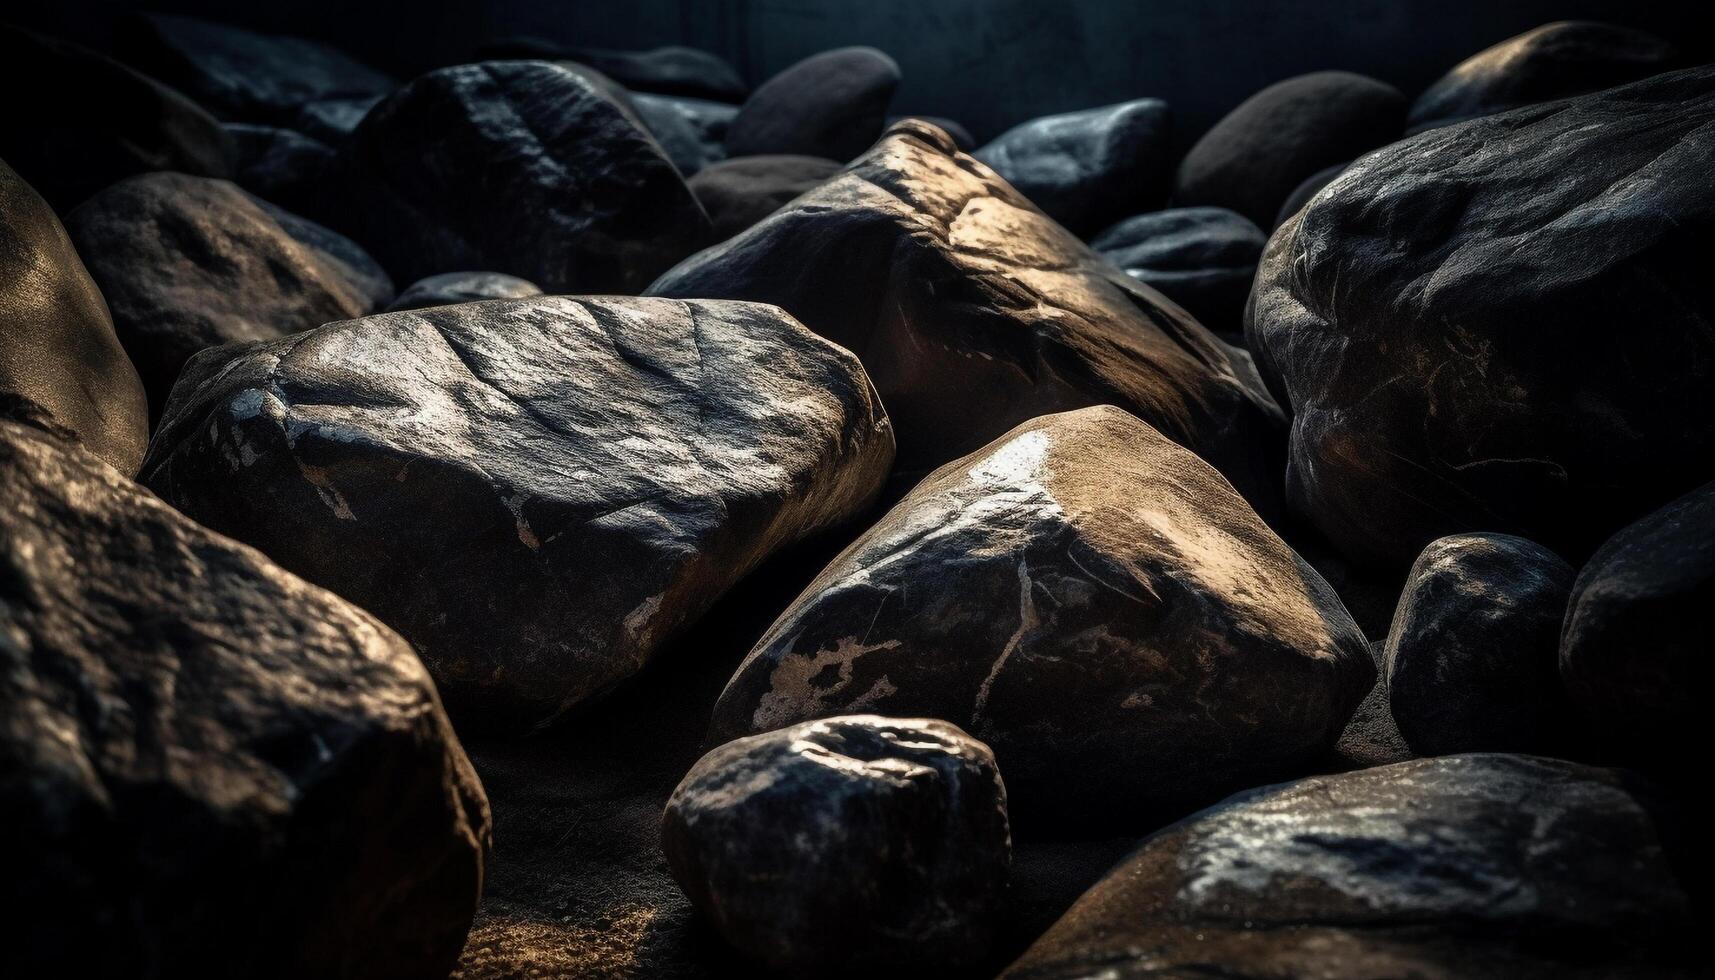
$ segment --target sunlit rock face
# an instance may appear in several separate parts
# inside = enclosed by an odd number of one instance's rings
[[[1289,504],[1355,559],[1403,566],[1434,538],[1469,529],[1516,532],[1578,562],[1614,529],[1715,474],[1715,302],[1705,284],[1715,204],[1707,163],[1715,153],[1715,68],[1673,73],[1580,99],[1521,109],[1425,133],[1360,159],[1273,236],[1258,275],[1247,331],[1264,375],[1283,390],[1293,414],[1287,485]]]
[[[944,718],[993,747],[1018,806],[1101,820],[1211,798],[1287,774],[1335,741],[1376,676],[1366,641],[1331,589],[1272,532],[1212,468],[1122,410],[1099,407],[1037,419],[925,478],[900,504],[834,561],[772,626],[729,683],[714,711],[711,742],[853,711]]]
[[[969,966],[983,956],[996,925],[995,914],[1007,881],[1011,845],[1004,787],[989,748],[946,721],[856,715],[807,723],[727,743],[700,759],[669,798],[662,818],[663,848],[674,878],[730,944],[788,976],[850,975],[860,970]]]
[[[147,402],[139,376],[117,339],[107,305],[51,207],[17,174],[0,160],[0,413],[33,419],[69,434],[127,476],[135,473],[143,457],[149,435]]]
[[[12,423],[0,424],[0,707],[0,807],[11,843],[6,891],[27,928],[10,929],[1,961],[17,976],[69,976],[417,978],[447,974],[458,955],[477,903],[489,844],[489,807],[422,665],[405,641],[370,615],[280,569],[255,551],[196,525],[88,453]]]
[[[815,331],[859,354],[899,427],[902,467],[925,469],[974,450],[1021,422],[1039,415],[1105,403],[1125,408],[1212,463],[1254,501],[1278,497],[1279,472],[1269,463],[1282,419],[1243,352],[1222,343],[1173,303],[1101,259],[931,125],[907,119],[841,174],[739,236],[681,263],[650,287],[655,295],[749,299],[779,305]]]
[[[856,360],[774,309],[741,303],[546,297],[448,306],[337,323],[281,341],[211,350],[191,361],[167,411],[142,477],[163,497],[210,526],[256,545],[288,567],[366,607],[406,635],[427,661],[457,717],[510,729],[532,728],[633,674],[672,636],[769,554],[864,510],[881,486],[893,458],[892,428]]]
[[[1063,980],[1098,977],[1397,977],[1622,977],[1695,976],[1683,939],[1692,918],[1691,904],[1673,874],[1654,807],[1616,772],[1526,755],[1464,755],[1412,761],[1246,793],[1156,835],[1094,887],[1008,971],[1003,980]]]

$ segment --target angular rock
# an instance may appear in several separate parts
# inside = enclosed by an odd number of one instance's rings
[[[1613,530],[1715,474],[1715,298],[1700,285],[1715,223],[1715,190],[1705,166],[1715,151],[1715,67],[1679,72],[1576,100],[1522,109],[1428,132],[1360,160],[1273,236],[1259,272],[1246,331],[1259,366],[1294,414],[1287,489],[1290,504],[1355,560],[1404,566],[1435,537],[1477,529],[1519,534],[1578,562]]]
[[[153,417],[158,418],[186,360],[203,349],[230,342],[271,339],[378,310],[393,297],[390,280],[359,247],[335,233],[260,202],[229,182],[169,173],[153,173],[127,179],[95,195],[66,217],[67,229],[111,307],[116,332],[141,374]]]
[[[656,142],[586,80],[564,68],[542,62],[491,62],[441,69],[414,80],[370,112],[342,152],[353,174],[359,235],[395,276],[408,281],[441,272],[488,268],[529,279],[551,292],[635,293],[666,268],[709,241],[708,219]]]
[[[1118,104],[1037,118],[1014,127],[972,153],[1046,213],[1075,234],[1086,237],[1126,215],[1158,207],[1166,198],[1173,162],[1168,105],[1159,99],[1141,99]]]
[[[1271,228],[1277,229],[1306,206],[1310,200],[1350,166],[1350,160],[1326,168],[1307,178],[1296,187],[1282,205]]]
[[[529,281],[501,273],[473,271],[441,274],[420,280],[403,290],[387,308],[386,313],[494,299],[516,299],[542,295],[541,289]]]
[[[1244,309],[1267,236],[1248,219],[1224,208],[1183,208],[1141,214],[1114,225],[1089,241],[1092,249],[1136,279],[1156,289],[1192,314],[1203,326],[1234,342],[1242,341]]]
[[[1005,789],[989,748],[945,721],[855,715],[804,724],[731,742],[703,756],[667,801],[662,821],[662,846],[673,875],[694,905],[730,944],[781,973],[796,976],[847,975],[867,970],[953,968],[980,960],[992,936],[1011,859]]]
[[[26,428],[0,421],[0,563],[0,801],[12,847],[5,894],[28,928],[11,929],[0,959],[11,976],[204,976],[406,978],[446,975],[456,961],[479,897],[489,844],[489,806],[422,665],[404,640],[356,607],[285,572],[249,549],[198,526],[80,448],[62,446]]]
[[[1265,510],[1280,493],[1276,444],[1282,420],[1244,353],[1217,340],[1185,313],[1096,255],[977,161],[956,151],[942,131],[908,119],[840,174],[746,232],[679,265],[651,286],[651,293],[670,296],[738,298],[780,305],[812,329],[859,355],[899,428],[903,469],[929,468],[974,450],[1021,422],[1046,413],[1105,403],[1123,407],[1211,462]]]
[[[1701,748],[1707,744],[1702,701],[1711,681],[1709,610],[1715,607],[1715,482],[1699,488],[1618,532],[1595,553],[1576,578],[1561,638],[1558,668],[1576,708],[1601,737],[1604,754],[1628,758],[1652,769],[1671,771],[1676,763],[1686,766],[1679,779],[1700,771]]]
[[[909,119],[916,119],[934,126],[942,130],[952,139],[959,150],[968,153],[976,149],[978,144],[967,128],[956,120],[938,116],[919,114],[906,116],[891,116],[886,121],[889,128],[902,121]]]
[[[1529,540],[1500,534],[1462,534],[1433,541],[1414,563],[1385,645],[1384,671],[1392,714],[1409,746],[1421,756],[1480,751],[1564,755],[1567,745],[1569,705],[1558,672],[1559,635],[1576,571],[1563,559]]]
[[[631,51],[591,48],[573,48],[566,51],[566,56],[595,68],[626,87],[639,92],[690,97],[730,103],[741,103],[749,93],[749,88],[733,67],[718,56],[700,49],[682,46],[667,46],[646,51]]]
[[[935,471],[822,572],[759,642],[728,684],[713,712],[711,742],[855,711],[943,718],[993,747],[1017,807],[1108,820],[1212,799],[1263,780],[1302,773],[1308,760],[1331,747],[1375,678],[1368,644],[1329,587],[1272,532],[1214,469],[1122,410],[1104,406],[1031,420],[978,452]]]
[[[44,199],[0,160],[0,415],[30,419],[73,435],[100,458],[129,477],[137,472],[149,438],[148,402],[136,370],[116,337],[109,309],[60,222]]]
[[[179,92],[85,48],[0,23],[0,89],[18,95],[10,101],[5,125],[0,127],[0,154],[62,214],[91,194],[122,178],[149,171],[168,170],[210,177],[231,176],[232,143],[215,118]]]
[[[1416,130],[1529,105],[1575,96],[1635,81],[1680,67],[1684,60],[1673,45],[1654,35],[1627,27],[1592,21],[1558,21],[1541,26],[1495,45],[1460,63],[1429,87],[1412,104],[1408,124]]]
[[[1154,835],[1085,895],[1003,976],[1003,980],[1055,980],[1091,977],[1317,977],[1346,980],[1380,977],[1691,977],[1702,970],[1686,939],[1693,908],[1676,876],[1663,827],[1671,817],[1617,772],[1523,755],[1465,755],[1412,761],[1245,793]]]
[[[1407,104],[1404,96],[1389,84],[1349,72],[1327,71],[1298,76],[1269,86],[1234,109],[1196,143],[1181,162],[1173,194],[1174,206],[1212,205],[1232,209],[1260,226],[1269,226],[1286,199],[1302,181],[1321,170],[1398,139],[1403,131]]]
[[[325,186],[333,178],[337,155],[334,148],[312,137],[291,129],[247,123],[230,123],[223,126],[234,145],[233,180],[240,186],[266,200],[295,211],[320,213],[328,208],[322,203]]]
[[[900,81],[899,67],[887,54],[869,47],[848,47],[818,53],[784,70],[753,91],[729,126],[725,143],[729,156],[772,155],[807,155],[847,161],[866,150],[882,134],[890,101]]]
[[[820,157],[779,155],[740,157],[711,164],[689,179],[688,186],[711,218],[716,239],[725,240],[753,226],[788,203],[832,178],[844,168],[840,163]]]
[[[289,568],[365,606],[414,642],[460,720],[514,731],[539,726],[634,674],[668,640],[769,554],[862,512],[878,492],[894,455],[891,428],[855,358],[809,333],[780,311],[749,304],[545,297],[440,307],[337,323],[283,340],[211,350],[188,364],[144,468],[144,478],[160,495],[207,525],[255,545]]]

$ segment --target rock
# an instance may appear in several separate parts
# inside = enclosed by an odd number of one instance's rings
[[[1304,208],[1317,194],[1350,166],[1350,160],[1326,168],[1307,178],[1295,188],[1282,205],[1271,228],[1278,228]]]
[[[1692,906],[1676,879],[1662,828],[1669,816],[1619,773],[1555,760],[1509,755],[1466,755],[1412,761],[1245,793],[1156,834],[1094,887],[1010,969],[1002,980],[1090,977],[1317,977],[1335,980],[1381,977],[1689,977],[1701,972],[1701,959],[1687,955]]]
[[[1371,642],[1372,662],[1377,674],[1377,681],[1361,702],[1333,747],[1328,768],[1334,771],[1364,769],[1412,759],[1415,755],[1402,736],[1392,715],[1387,686],[1381,675],[1383,660],[1381,642]]]
[[[0,417],[26,418],[75,437],[93,453],[128,477],[138,472],[149,438],[147,401],[141,381],[116,336],[108,307],[51,207],[4,162],[0,160]]]
[[[630,98],[632,108],[646,130],[650,132],[683,176],[693,175],[708,165],[726,158],[722,139],[709,139],[707,127],[712,122],[692,109],[684,108],[679,100],[668,97],[633,94]]]
[[[255,545],[289,568],[360,603],[407,636],[424,657],[460,722],[513,731],[539,726],[634,674],[668,640],[771,552],[860,514],[875,496],[893,459],[892,430],[855,358],[808,332],[779,311],[748,304],[547,297],[438,307],[337,323],[282,340],[209,351],[189,363],[144,468],[144,480],[166,499],[209,526]]]
[[[729,943],[779,972],[796,976],[847,975],[869,970],[969,966],[987,950],[1007,876],[1011,853],[1005,789],[989,748],[946,721],[857,715],[812,722],[728,743],[708,753],[692,768],[667,802],[662,821],[662,846],[674,876],[692,902]]]
[[[907,120],[836,177],[740,235],[682,263],[651,286],[651,293],[670,296],[736,298],[778,304],[812,329],[859,355],[899,428],[902,470],[923,470],[975,450],[1019,423],[1046,413],[1105,403],[1125,408],[1208,460],[1267,510],[1280,493],[1278,461],[1272,459],[1282,419],[1243,352],[1222,344],[1181,310],[1094,254],[976,160],[957,152],[944,132]]]
[[[1655,35],[1623,26],[1591,21],[1560,21],[1546,24],[1495,45],[1467,59],[1427,88],[1412,105],[1408,123],[1416,130],[1515,108],[1575,96],[1635,81],[1680,67],[1684,61],[1673,45]]]
[[[849,47],[826,51],[799,62],[774,76],[751,94],[729,126],[726,141],[728,156],[773,155],[808,155],[847,161],[865,151],[883,133],[888,105],[901,78],[897,64],[883,52],[868,47]]]
[[[1652,769],[1671,771],[1676,764],[1688,764],[1680,780],[1697,771],[1705,739],[1701,702],[1710,682],[1708,612],[1715,602],[1715,482],[1699,488],[1618,532],[1595,553],[1576,578],[1561,637],[1558,669],[1575,706],[1601,738],[1605,754],[1626,757]]]
[[[231,139],[212,116],[175,90],[82,47],[0,23],[0,90],[30,95],[11,100],[5,125],[0,128],[0,154],[62,214],[101,188],[127,176],[159,169],[212,177],[230,177]]]
[[[595,68],[626,87],[639,92],[690,97],[729,103],[743,102],[750,90],[731,65],[710,52],[683,46],[667,46],[645,51],[629,51],[593,48],[570,48],[565,56]]]
[[[486,272],[456,272],[428,277],[412,284],[399,294],[387,308],[386,313],[494,299],[517,299],[542,295],[540,288],[526,280],[500,273]]]
[[[1406,108],[1405,96],[1388,84],[1349,72],[1325,71],[1294,77],[1267,87],[1233,110],[1192,146],[1179,167],[1173,198],[1175,206],[1212,205],[1233,209],[1259,226],[1269,225],[1293,190],[1316,172],[1398,139],[1403,131]]]
[[[1575,572],[1562,558],[1531,541],[1506,535],[1478,533],[1445,537],[1430,544],[1414,563],[1386,644],[1384,671],[1392,713],[1406,742],[1421,756],[1483,751],[1564,754],[1567,743],[1567,703],[1556,666],[1559,634]]]
[[[471,268],[490,269],[529,279],[551,292],[635,293],[665,269],[709,240],[708,219],[654,140],[627,119],[625,112],[572,71],[542,62],[489,62],[441,69],[414,80],[369,113],[343,152],[357,188],[360,235],[391,273],[404,280]]]
[[[246,190],[266,200],[297,211],[320,211],[325,209],[322,196],[325,186],[334,176],[336,150],[321,141],[291,129],[244,123],[230,123],[223,126],[234,145],[233,180]]]
[[[722,103],[687,97],[662,96],[635,92],[631,97],[641,107],[666,107],[676,111],[689,123],[704,147],[705,158],[709,164],[726,158],[725,136],[731,122],[737,115],[738,107]]]
[[[889,128],[902,121],[909,119],[916,119],[939,128],[952,138],[956,146],[960,151],[969,153],[977,148],[978,144],[967,128],[956,120],[938,116],[918,114],[907,116],[889,116],[885,122]]]
[[[1133,277],[1165,295],[1194,316],[1203,325],[1234,342],[1242,342],[1244,309],[1267,236],[1248,219],[1224,208],[1203,207],[1166,210],[1138,215],[1116,224],[1091,240],[1091,248]]]
[[[311,135],[335,146],[342,145],[352,134],[371,110],[383,100],[383,96],[368,95],[323,100],[305,105],[291,119],[291,124]]]
[[[1302,773],[1305,762],[1331,747],[1374,680],[1368,644],[1331,589],[1276,536],[1214,469],[1122,410],[1106,405],[1029,421],[980,451],[935,471],[822,572],[759,642],[728,684],[714,710],[710,742],[855,711],[947,719],[994,747],[1016,807],[1078,820],[1135,819],[1142,813],[1207,802],[1257,781]]]
[[[281,570],[255,552],[192,523],[81,448],[63,446],[25,428],[0,421],[0,481],[8,506],[0,510],[0,704],[0,800],[12,849],[7,868],[9,906],[51,911],[14,920],[1,960],[10,976],[205,976],[399,978],[447,975],[459,954],[479,896],[490,839],[488,804],[422,665],[405,641],[362,610]]]
[[[710,217],[716,239],[725,240],[753,226],[786,204],[832,178],[843,169],[840,163],[820,157],[779,155],[740,157],[708,165],[688,181],[691,190]]]
[[[1274,234],[1260,268],[1246,331],[1263,373],[1290,402],[1294,415],[1287,489],[1290,505],[1356,560],[1404,567],[1433,539],[1471,529],[1526,536],[1577,563],[1608,534],[1672,496],[1715,476],[1715,308],[1696,257],[1710,247],[1715,194],[1704,164],[1715,151],[1715,67],[1666,75],[1574,101],[1521,109],[1425,133],[1361,159]]]
[[[169,173],[153,173],[127,179],[92,197],[66,218],[67,230],[109,303],[118,337],[136,364],[149,398],[150,414],[157,419],[186,360],[203,349],[230,342],[272,339],[378,310],[392,298],[392,284],[359,247],[335,233],[260,202],[229,182]]]
[[[1041,117],[1015,126],[972,154],[987,165],[1052,218],[1077,235],[1088,236],[1125,215],[1158,207],[1166,198],[1173,162],[1168,105],[1159,99],[1140,99],[1113,105]]]

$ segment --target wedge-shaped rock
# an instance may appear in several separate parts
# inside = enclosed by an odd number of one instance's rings
[[[1687,977],[1701,975],[1703,958],[1687,956],[1692,909],[1663,843],[1668,815],[1617,772],[1524,755],[1462,755],[1410,761],[1246,793],[1157,834],[1089,891],[1009,970],[1002,980],[1181,977],[1271,978],[1302,977],[1354,980],[1382,977],[1536,978]]]
[[[862,511],[878,491],[894,456],[891,428],[855,357],[813,335],[778,310],[751,304],[545,297],[440,307],[337,323],[284,340],[208,351],[189,363],[144,468],[148,485],[198,520],[261,548],[286,566],[366,607],[413,640],[457,715],[515,730],[541,724],[636,672],[664,642],[773,551]]]
[[[1280,412],[1265,392],[1246,354],[1219,341],[1178,307],[1102,259],[1045,216],[979,161],[957,151],[944,132],[908,119],[839,175],[735,238],[678,265],[650,289],[659,295],[748,299],[780,305],[809,327],[859,354],[898,425],[903,466],[927,468],[972,451],[1019,423],[1042,414],[1107,403],[1127,409],[1214,464],[1247,494],[1278,497],[1279,472],[1267,463],[1281,428]]]
[[[20,425],[0,422],[0,723],[0,804],[10,855],[0,897],[11,910],[0,967],[7,976],[420,978],[446,975],[457,959],[479,898],[490,837],[489,807],[423,666],[403,639],[358,608],[287,573],[256,552],[191,522],[81,448],[64,446]]]
[[[1117,815],[1155,804],[1205,803],[1235,789],[1292,773],[1334,742],[1376,676],[1366,640],[1332,591],[1208,465],[1117,408],[1099,407],[1032,420],[978,452],[933,472],[881,521],[831,563],[769,630],[729,682],[714,711],[712,742],[814,719],[862,711],[950,720],[993,747],[1016,804],[1028,810],[1084,808]]]

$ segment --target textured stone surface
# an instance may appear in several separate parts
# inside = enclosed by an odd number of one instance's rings
[[[1560,755],[1567,745],[1567,702],[1558,671],[1559,634],[1575,572],[1565,560],[1529,540],[1500,534],[1462,534],[1433,541],[1414,563],[1387,640],[1384,670],[1392,713],[1409,745],[1420,755],[1437,755],[1479,751],[1510,751]]]
[[[1274,234],[1260,269],[1246,333],[1265,377],[1282,391],[1293,412],[1288,502],[1357,560],[1404,565],[1437,536],[1477,529],[1519,534],[1578,562],[1619,526],[1715,474],[1715,302],[1701,284],[1715,220],[1715,190],[1706,165],[1715,150],[1715,67],[1674,73],[1578,100],[1522,109],[1431,131],[1361,159]]]
[[[128,476],[137,473],[149,436],[147,400],[137,373],[116,336],[106,302],[74,249],[65,229],[43,198],[0,160],[0,414],[36,419],[73,435],[98,456]]]
[[[420,661],[400,637],[354,606],[289,574],[257,554],[186,519],[88,453],[0,420],[0,566],[0,805],[12,845],[3,894],[9,908],[51,910],[8,932],[0,963],[7,976],[202,976],[414,978],[446,974],[457,958],[480,893],[489,835],[488,805]]]
[[[1173,195],[1175,206],[1209,205],[1230,208],[1260,226],[1270,226],[1286,198],[1306,178],[1320,170],[1400,138],[1407,106],[1404,96],[1389,84],[1347,72],[1327,71],[1298,76],[1267,87],[1242,103],[1199,139],[1181,162]]]
[[[751,227],[786,204],[830,179],[843,169],[840,163],[820,157],[785,155],[766,155],[735,158],[708,166],[689,180],[689,186],[710,216],[716,239],[725,240]]]
[[[587,80],[569,70],[543,62],[486,62],[437,70],[412,81],[369,113],[343,152],[352,174],[356,224],[365,242],[394,276],[406,281],[441,272],[488,268],[529,279],[551,292],[634,292],[710,238],[707,218],[658,144]]]
[[[1092,248],[1131,276],[1161,292],[1194,316],[1202,325],[1235,342],[1242,339],[1244,310],[1259,260],[1268,238],[1255,224],[1237,213],[1221,208],[1204,207],[1166,210],[1139,215],[1117,223],[1089,241]]]
[[[776,621],[729,683],[713,713],[711,742],[852,711],[944,718],[993,747],[1017,807],[1122,821],[1148,807],[1203,803],[1260,780],[1298,774],[1309,759],[1332,745],[1375,677],[1367,643],[1330,588],[1281,541],[1208,465],[1117,408],[1099,407],[1032,420],[978,452],[934,472],[828,567]]]
[[[1644,977],[1697,975],[1686,937],[1693,912],[1664,848],[1663,815],[1618,772],[1526,756],[1466,755],[1413,761],[1243,794],[1157,834],[1080,899],[1067,915],[1002,976],[1007,980],[1065,980],[1094,977],[1475,977]]]
[[[1011,856],[1005,789],[989,748],[945,721],[855,715],[807,723],[726,743],[700,759],[669,798],[662,819],[662,846],[673,875],[698,909],[732,945],[784,974],[810,976],[893,968],[920,970],[965,966],[981,960],[990,942]]]
[[[473,271],[441,274],[424,278],[404,289],[387,308],[386,312],[394,312],[493,299],[517,299],[541,295],[541,289],[529,281],[501,273]]]
[[[899,66],[883,52],[867,47],[849,47],[822,52],[781,71],[751,94],[729,126],[725,143],[730,156],[791,154],[825,157],[841,161],[849,160],[866,150],[883,131],[889,103],[900,80]]]
[[[1243,352],[1224,344],[1178,309],[1089,250],[973,158],[957,152],[945,134],[923,123],[907,120],[839,175],[748,231],[679,265],[650,287],[658,295],[747,299],[780,305],[816,332],[859,354],[899,427],[902,467],[927,468],[972,451],[1026,419],[1104,402],[1125,408],[1210,461],[1265,510],[1280,491],[1276,447],[1282,419]]]
[[[142,377],[153,415],[157,419],[186,360],[205,348],[236,341],[266,340],[376,311],[392,298],[392,282],[359,247],[335,233],[269,207],[229,182],[170,173],[153,173],[130,178],[99,192],[66,217],[67,229],[110,305],[117,333]]]
[[[148,485],[195,518],[261,548],[286,566],[362,604],[406,635],[427,661],[456,716],[511,730],[540,725],[635,673],[659,647],[772,551],[859,514],[876,494],[893,458],[892,430],[856,360],[775,310],[748,304],[547,297],[441,307],[337,323],[284,340],[207,352],[189,364],[143,470]]]
[[[1159,99],[1138,100],[1038,118],[1014,127],[972,153],[1049,216],[1079,236],[1087,236],[1126,216],[1159,206],[1166,198],[1173,163],[1168,105]]]

